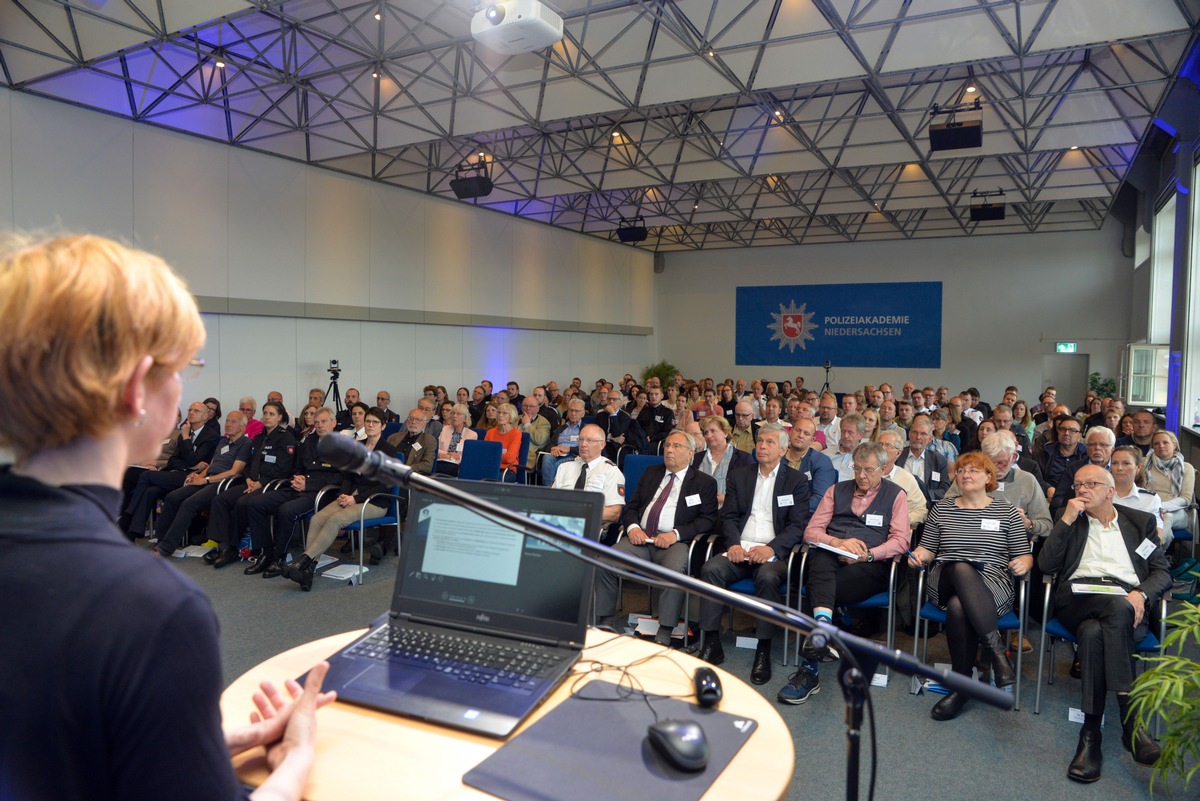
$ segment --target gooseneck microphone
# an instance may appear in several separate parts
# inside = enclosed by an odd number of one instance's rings
[[[317,452],[321,459],[338,468],[380,481],[389,485],[407,486],[413,471],[401,459],[389,456],[379,451],[372,451],[350,437],[335,433],[319,437]]]

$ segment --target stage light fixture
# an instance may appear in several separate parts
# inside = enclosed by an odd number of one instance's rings
[[[617,230],[618,239],[623,243],[631,243],[645,241],[648,236],[648,231],[646,227],[643,216],[639,215],[631,218],[621,217]]]
[[[455,169],[455,178],[450,181],[450,187],[458,199],[470,199],[489,196],[493,189],[493,183],[490,177],[490,170],[485,159],[481,156],[474,164],[464,163]]]

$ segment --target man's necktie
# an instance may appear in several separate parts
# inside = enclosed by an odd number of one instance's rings
[[[588,464],[584,463],[581,468],[579,475],[574,485],[574,489],[584,489],[586,486],[586,481],[588,468]]]
[[[671,492],[675,475],[674,473],[669,473],[667,483],[654,503],[651,508],[647,518],[647,525],[645,531],[650,538],[654,538],[659,532],[659,520],[668,498]]]

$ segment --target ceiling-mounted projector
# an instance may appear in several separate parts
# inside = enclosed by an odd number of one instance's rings
[[[504,2],[488,5],[473,16],[471,23],[471,35],[477,42],[497,52],[509,55],[537,51],[550,46],[563,39],[563,19],[537,0],[508,0]]]

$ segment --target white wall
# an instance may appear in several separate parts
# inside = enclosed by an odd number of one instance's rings
[[[984,399],[994,403],[1008,384],[1016,384],[1032,403],[1042,387],[1042,355],[1055,353],[1055,341],[1077,341],[1080,353],[1090,354],[1091,369],[1116,378],[1120,346],[1129,339],[1131,262],[1120,254],[1121,227],[1113,222],[1101,231],[707,251],[667,254],[665,272],[656,276],[658,307],[656,322],[657,357],[674,363],[688,376],[793,378],[804,374],[807,386],[821,386],[823,354],[810,353],[808,367],[770,367],[734,364],[735,291],[737,286],[924,281],[943,281],[942,369],[835,368],[834,389],[840,391],[888,381],[898,389],[907,380],[922,386],[978,387]]]
[[[512,378],[526,389],[551,378],[613,376],[651,363],[654,291],[651,254],[503,215],[91,112],[0,89],[0,228],[66,230],[106,234],[161,254],[185,277],[204,311],[209,340],[202,354],[210,365],[184,398],[213,394],[229,406],[245,393],[262,401],[269,390],[281,390],[290,407],[314,385],[327,386],[329,358],[339,358],[343,369],[341,388],[358,387],[370,401],[378,389],[389,389],[396,407],[412,403],[425,383],[473,387],[483,377],[501,386]]]

